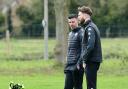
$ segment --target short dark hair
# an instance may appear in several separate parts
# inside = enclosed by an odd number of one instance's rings
[[[68,19],[77,18],[78,17],[77,14],[69,14]]]
[[[86,13],[87,14],[91,16],[92,15],[92,11],[90,7],[84,6],[80,7],[78,7],[78,12]]]

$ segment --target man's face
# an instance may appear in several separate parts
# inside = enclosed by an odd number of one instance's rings
[[[70,18],[72,19],[68,19],[68,21],[69,25],[72,30],[76,28],[77,26],[78,28],[78,22],[77,18]]]
[[[80,24],[84,23],[85,19],[84,17],[84,13],[80,12],[78,12],[78,18],[79,24]]]

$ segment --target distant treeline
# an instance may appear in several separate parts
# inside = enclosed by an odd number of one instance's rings
[[[122,0],[67,0],[69,4],[69,13],[77,13],[77,8],[80,6],[84,5],[89,6],[92,8],[93,12],[93,20],[98,26],[100,30],[102,38],[103,37],[124,37],[128,36],[128,4],[127,0],[123,0],[123,2],[121,3]],[[14,36],[23,36],[38,37],[43,36],[43,28],[41,23],[43,18],[44,13],[43,9],[44,5],[42,1],[43,0],[37,0],[35,1],[33,0],[33,4],[32,2],[31,6],[19,6],[16,11],[17,16],[19,17],[22,22],[22,25],[19,27],[12,26],[13,20],[14,19],[10,19],[11,17],[11,11],[8,13],[10,13],[7,19],[8,19],[8,28],[12,34],[12,37],[14,33]],[[53,2],[55,0],[49,0],[49,36],[51,37],[55,37],[55,14]],[[4,15],[0,13],[0,36],[3,35],[4,35],[5,31],[5,25],[4,27],[5,21],[5,17]],[[13,29],[17,29],[18,30],[13,30]],[[19,31],[20,29],[20,33]],[[124,2],[126,3],[123,3]],[[19,32],[16,32],[17,31]]]

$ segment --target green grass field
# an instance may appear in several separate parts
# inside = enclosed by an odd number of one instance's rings
[[[26,89],[63,89],[64,83],[64,77],[63,70],[63,66],[56,67],[56,65],[55,61],[52,60],[48,61],[38,61],[34,60],[32,61],[2,61],[1,65],[0,66],[0,89],[8,89],[8,88],[10,81],[12,81],[16,83],[20,83],[24,84],[25,88]],[[121,61],[118,61],[118,63],[115,61],[107,60],[102,63],[102,64],[98,74],[98,89],[127,89],[128,85],[127,83],[128,77],[128,73],[127,68],[128,70],[128,65],[125,65],[123,69],[120,68]],[[84,89],[86,89],[85,76],[84,78],[84,84],[83,84]],[[124,71],[126,72],[121,72]],[[117,66],[114,66],[115,65]]]
[[[9,84],[10,80],[14,80],[12,81],[23,83],[25,87],[25,89],[63,89],[64,83],[64,76],[62,75],[58,75],[60,76],[56,75],[52,76],[40,75],[37,75],[33,76],[0,76],[0,89],[8,89]],[[127,79],[128,81],[128,76],[98,76],[98,89],[126,89],[128,88]],[[86,89],[85,79],[84,81],[84,85],[83,83],[84,87],[83,85],[84,88],[82,89]]]
[[[0,89],[8,89],[8,88],[10,81],[12,81],[16,83],[20,83],[24,84],[25,88],[26,89],[63,89],[64,85],[64,75],[63,70],[64,66],[58,65],[55,60],[51,59],[52,60],[43,60],[43,57],[40,55],[43,55],[43,47],[44,47],[42,39],[29,39],[23,40],[12,39],[11,42],[11,54],[7,56],[6,44],[5,40],[0,40],[0,85]],[[104,60],[102,64],[101,65],[98,75],[98,89],[127,89],[128,87],[127,81],[128,79],[128,51],[127,53],[128,45],[128,39],[119,38],[121,39],[102,39],[103,55]],[[55,40],[50,40],[49,43],[49,50],[52,55],[55,44]],[[83,89],[86,89],[86,81],[84,76],[84,84]]]
[[[0,41],[0,61],[1,59],[4,60],[2,59],[20,60],[39,59],[43,59],[44,47],[44,40],[42,39],[12,39],[10,40],[10,44],[9,55],[8,52],[8,47],[7,43],[5,39],[1,40]],[[49,45],[49,52],[51,55],[49,56],[53,56],[53,52],[56,42],[55,44],[55,40],[51,39],[50,39],[49,43],[48,47]]]

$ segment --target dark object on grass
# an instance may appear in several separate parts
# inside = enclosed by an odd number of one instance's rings
[[[9,89],[24,89],[24,86],[21,84],[16,83],[18,84],[16,84],[12,82],[11,82],[9,86]]]

